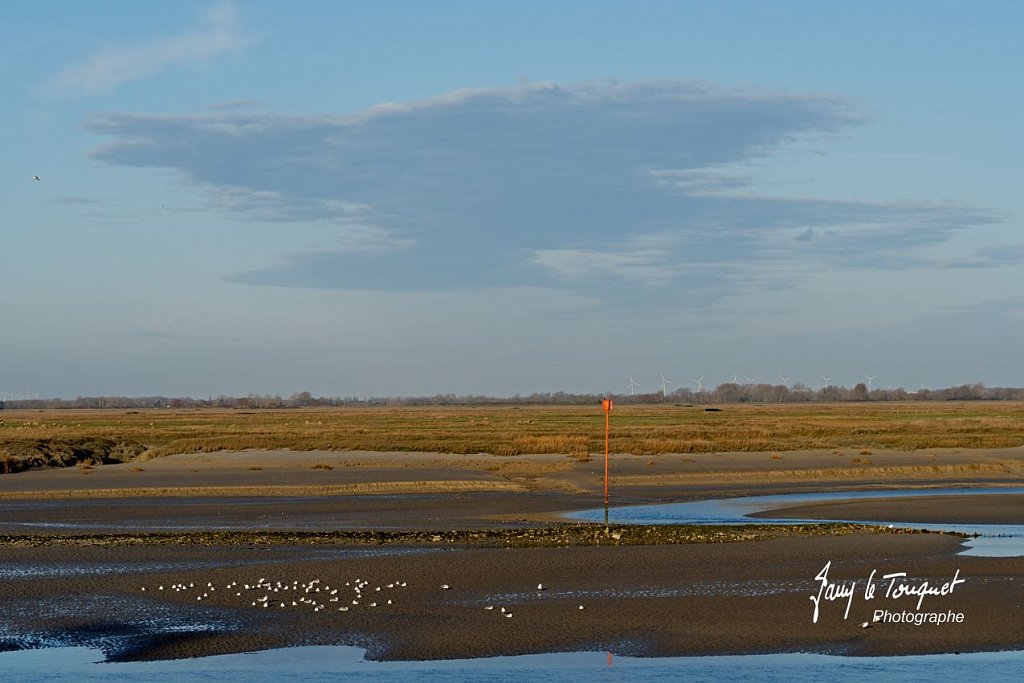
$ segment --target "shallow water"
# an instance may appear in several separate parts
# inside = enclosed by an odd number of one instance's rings
[[[800,505],[835,500],[851,500],[905,497],[961,495],[1023,494],[1023,487],[1009,487],[988,489],[940,489],[838,492],[789,494],[722,499],[681,503],[613,508],[609,510],[609,523],[620,524],[793,524],[827,521],[838,521],[890,525],[894,527],[956,532],[979,536],[967,540],[962,555],[993,557],[1024,556],[1024,525],[904,523],[886,520],[828,520],[751,518],[751,514]],[[570,513],[569,518],[597,522],[604,521],[604,508]]]
[[[662,658],[618,657],[601,651],[422,662],[374,662],[365,660],[361,649],[350,647],[301,647],[261,652],[155,662],[103,663],[101,651],[84,648],[63,648],[0,653],[0,680],[77,681],[134,681],[145,682],[274,680],[283,677],[300,677],[305,681],[332,681],[347,677],[385,681],[495,681],[544,679],[551,682],[588,680],[593,681],[673,680],[684,678],[703,680],[782,680],[795,682],[829,680],[874,681],[881,677],[888,679],[932,681],[973,677],[991,681],[1017,680],[1024,665],[1024,651],[872,658],[819,655],[801,653],[737,656]]]
[[[115,560],[109,563],[78,563],[73,565],[65,563],[9,564],[0,562],[0,580],[31,578],[87,576],[182,571],[193,572],[200,569],[211,569],[242,566],[249,568],[267,565],[284,564],[300,560],[334,560],[422,554],[444,552],[451,552],[451,548],[411,548],[395,547],[373,548],[343,548],[302,546],[296,549],[282,548],[280,552],[268,557],[250,557],[241,562],[236,558],[221,560],[199,560],[185,559],[174,561],[146,562],[133,562],[130,566]]]
[[[152,498],[11,500],[3,503],[5,518],[1,526],[19,530],[73,530],[93,532],[145,531],[158,532],[275,530],[280,531],[318,531],[323,529],[364,528],[361,523],[347,524],[335,509],[317,509],[316,504],[337,503],[338,496],[280,496],[269,500],[265,497],[217,497],[189,496],[179,498],[162,496],[157,503]],[[156,504],[168,514],[151,519],[137,510],[150,510]],[[380,495],[378,500],[401,499],[402,495]],[[377,526],[377,530],[400,529],[401,527]],[[222,513],[226,510],[232,511],[226,516]]]

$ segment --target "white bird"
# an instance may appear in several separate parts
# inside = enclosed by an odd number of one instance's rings
[[[442,584],[441,587],[441,589],[446,590],[450,590],[450,586],[447,584]]]
[[[41,181],[41,178],[37,175],[33,175],[32,178],[35,181]]]
[[[860,627],[866,629],[871,627],[871,623],[867,622],[863,622]]]
[[[545,590],[545,589],[542,583],[538,583],[537,588],[538,591],[542,591]]]

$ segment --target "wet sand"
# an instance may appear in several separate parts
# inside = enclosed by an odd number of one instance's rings
[[[42,643],[98,646],[113,659],[152,659],[185,657],[305,644],[350,644],[368,648],[370,657],[382,659],[458,658],[588,649],[642,656],[797,651],[858,655],[925,653],[1020,648],[1024,642],[1019,591],[1024,562],[1021,558],[956,558],[957,540],[944,536],[861,535],[809,539],[797,537],[758,542],[657,546],[496,549],[438,548],[403,554],[360,555],[369,551],[327,546],[4,548],[4,563],[51,574],[0,581],[0,601],[6,633],[23,633]],[[872,570],[884,573],[900,571],[937,585],[951,580],[957,570],[963,582],[952,595],[928,598],[924,610],[964,613],[964,623],[941,625],[881,624],[861,629],[875,608],[914,611],[915,598],[862,600],[861,591]],[[818,624],[812,621],[815,578],[829,560],[833,579],[860,582],[848,618],[843,619],[846,601],[822,604]],[[305,591],[242,590],[261,578],[287,584],[318,579],[344,601],[328,602],[328,590],[318,597],[328,608],[317,613],[311,605],[291,605]],[[90,573],[82,576],[52,575],[61,566],[77,566]],[[369,582],[360,597],[344,583]],[[169,586],[193,583],[197,588],[175,592]],[[268,609],[252,601],[269,594]],[[386,588],[398,580],[405,588]]]
[[[963,496],[942,495],[907,498],[892,498],[884,500],[864,500],[832,501],[784,508],[749,515],[756,518],[789,519],[856,520],[914,523],[1024,524],[1024,494],[1012,494],[992,495],[976,494],[967,499]]]
[[[457,658],[578,650],[609,650],[618,654],[667,655],[801,651],[865,655],[927,653],[1024,648],[1024,558],[962,558],[956,537],[865,532],[832,536],[791,535],[745,542],[531,547],[483,547],[440,541],[377,546],[336,543],[135,544],[61,542],[65,536],[93,533],[131,534],[175,527],[302,530],[405,529],[444,532],[454,529],[526,529],[546,527],[563,511],[599,506],[602,462],[577,462],[561,456],[490,457],[436,455],[249,452],[179,456],[135,465],[0,475],[0,532],[20,537],[0,546],[0,646],[78,644],[100,646],[112,659],[152,659],[206,655],[294,645],[345,644],[366,647],[370,657],[385,659]],[[757,493],[911,486],[1021,485],[1019,450],[997,452],[947,454],[948,467],[904,479],[832,465],[833,454],[785,454],[785,469],[768,454],[725,454],[696,464],[683,457],[613,458],[613,501],[618,504],[660,502]],[[974,496],[951,503],[943,499],[814,505],[816,513],[911,521],[1021,521],[1020,497]],[[863,589],[870,573],[907,572],[909,580],[940,585],[960,574],[953,594],[926,597],[921,611],[964,614],[960,624],[878,624],[863,630],[874,609],[915,611],[917,597],[863,599]],[[374,596],[342,613],[329,601],[321,611],[278,594],[224,588],[228,583],[253,584],[259,577],[288,584],[316,579],[354,600],[349,584],[363,578]],[[828,561],[833,581],[856,581],[857,591],[844,620],[845,600],[822,603],[818,623],[811,621],[819,574]],[[203,601],[195,589],[173,592],[168,586],[180,582],[217,586]],[[261,595],[274,596],[277,608],[251,605]],[[885,467],[917,468],[911,459]],[[397,580],[408,583],[402,590],[386,587]]]

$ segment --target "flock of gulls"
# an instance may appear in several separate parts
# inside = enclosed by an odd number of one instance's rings
[[[250,606],[261,608],[305,608],[317,612],[329,609],[346,612],[355,607],[362,606],[370,608],[395,604],[392,591],[407,587],[406,581],[392,581],[370,588],[370,582],[359,578],[344,583],[344,590],[340,587],[332,587],[318,579],[302,582],[295,580],[291,582],[273,581],[261,576],[254,584],[244,583],[240,585],[235,581],[226,584],[220,589],[250,602]],[[195,592],[197,602],[209,599],[219,588],[209,581],[205,586],[190,582],[156,586],[156,591],[172,591],[178,593]],[[141,591],[146,592],[149,588],[142,586]]]
[[[266,609],[273,608],[281,609],[296,608],[310,610],[315,613],[326,610],[345,612],[358,608],[384,608],[395,604],[398,590],[408,587],[408,582],[400,579],[371,586],[371,582],[360,578],[345,582],[343,587],[332,587],[318,579],[301,582],[295,579],[291,582],[271,581],[263,576],[254,583],[240,583],[233,581],[223,585],[220,590],[248,602],[251,607]],[[141,592],[149,591],[194,594],[197,602],[208,600],[219,588],[210,581],[204,585],[191,581],[187,583],[158,584],[155,588],[144,586],[140,588]],[[505,618],[513,619],[513,611],[503,606],[497,606],[500,614]],[[442,583],[438,589],[445,591],[452,590],[452,585]],[[490,612],[496,609],[495,605],[487,604],[483,609]],[[547,590],[542,583],[536,586],[537,591]],[[577,610],[583,610],[585,606],[579,605]]]

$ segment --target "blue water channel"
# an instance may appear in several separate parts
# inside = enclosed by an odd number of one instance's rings
[[[821,502],[906,497],[1024,494],[1024,486],[978,489],[938,489],[884,490],[789,494],[722,499],[679,503],[611,508],[609,512],[609,523],[616,524],[786,524],[809,523],[835,520],[754,518],[748,515],[784,508]],[[1024,524],[964,524],[908,523],[879,519],[866,520],[853,519],[840,521],[885,525],[893,527],[964,533],[973,536],[965,541],[965,550],[959,554],[971,556],[1007,557],[1024,555]],[[594,522],[604,522],[604,508],[597,508],[569,514],[568,518]],[[1020,514],[1024,520],[1024,506]]]

